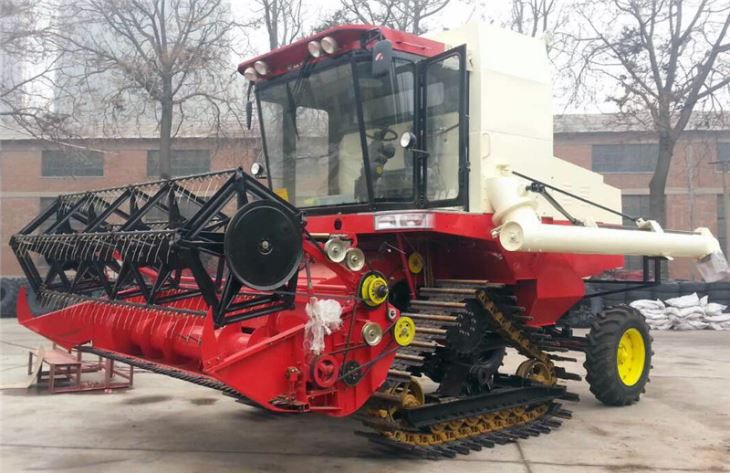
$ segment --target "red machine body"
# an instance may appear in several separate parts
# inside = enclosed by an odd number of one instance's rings
[[[142,309],[134,303],[145,303],[142,297],[128,298],[129,307],[110,306],[92,301],[78,304],[38,317],[34,317],[24,296],[19,297],[18,317],[21,324],[67,348],[89,343],[103,352],[143,359],[197,376],[201,375],[219,381],[254,402],[275,411],[290,412],[316,411],[335,416],[345,416],[357,411],[384,382],[398,345],[387,339],[376,348],[364,345],[361,332],[364,322],[376,322],[387,335],[397,317],[387,313],[398,309],[388,304],[372,309],[364,307],[352,297],[363,274],[373,270],[388,275],[390,286],[405,281],[410,292],[423,283],[424,274],[413,274],[408,268],[407,256],[417,250],[428,260],[436,278],[477,278],[515,286],[518,300],[533,317],[529,324],[535,326],[552,325],[584,295],[583,279],[621,265],[621,257],[600,255],[508,253],[491,236],[491,215],[446,211],[428,211],[432,228],[381,232],[375,230],[375,213],[314,216],[307,219],[307,229],[313,234],[338,234],[364,250],[368,265],[355,274],[329,261],[315,243],[305,242],[305,258],[309,260],[310,280],[304,272],[298,277],[296,308],[216,329],[211,309],[201,316],[205,303],[199,298],[189,298],[168,306],[172,309],[188,310],[191,314],[155,309]],[[306,325],[309,319],[304,309],[312,297],[337,299],[342,302],[343,326],[325,339],[326,347],[322,355],[312,355],[306,348]],[[356,360],[366,371],[358,384],[349,386],[336,375],[347,360]],[[379,251],[385,242],[393,247],[386,253]],[[149,272],[145,277],[154,280],[155,272]],[[187,285],[195,285],[194,280],[188,276]],[[360,348],[343,350],[349,344]]]

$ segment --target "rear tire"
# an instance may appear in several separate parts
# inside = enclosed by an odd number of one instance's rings
[[[649,333],[649,328],[640,312],[628,306],[621,305],[609,308],[597,314],[587,339],[585,368],[587,372],[586,379],[594,396],[605,404],[613,406],[623,406],[638,402],[647,382],[651,366],[652,351],[651,347],[652,339]]]

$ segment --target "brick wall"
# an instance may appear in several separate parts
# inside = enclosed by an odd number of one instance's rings
[[[730,131],[708,132],[690,132],[685,133],[676,146],[667,185],[667,228],[682,230],[690,230],[700,226],[707,226],[717,237],[717,197],[722,194],[722,175],[711,162],[718,160],[718,143],[730,142]],[[555,155],[561,158],[590,169],[592,165],[592,146],[596,144],[657,143],[650,134],[618,133],[560,133],[555,135],[554,147]],[[651,173],[605,173],[604,178],[607,183],[621,189],[623,196],[648,195]],[[693,261],[686,259],[677,260],[669,263],[670,277],[680,279],[699,279],[699,275],[695,270]]]
[[[40,212],[40,201],[42,197],[55,197],[59,194],[128,184],[152,180],[147,174],[147,152],[156,148],[156,140],[137,139],[133,140],[100,140],[76,142],[74,145],[102,151],[104,162],[104,175],[99,177],[42,177],[41,172],[42,151],[48,149],[58,149],[51,145],[34,140],[6,141],[0,142],[0,242],[0,276],[20,276],[22,273],[8,244],[10,237]],[[250,138],[220,140],[198,139],[176,139],[175,149],[209,149],[211,160],[211,171],[242,166],[247,171],[261,149],[259,140]]]
[[[75,143],[104,152],[104,177],[41,177],[41,156],[43,150],[53,148],[38,141],[21,141],[5,141],[0,144],[0,199],[1,227],[0,274],[4,276],[20,276],[20,270],[7,243],[12,235],[40,211],[40,197],[54,197],[60,193],[88,190],[149,180],[147,173],[147,151],[155,148],[156,140],[100,140]],[[667,189],[668,228],[691,229],[698,226],[707,226],[717,235],[717,196],[723,192],[721,175],[710,162],[717,160],[717,142],[730,142],[730,131],[718,132],[687,132],[677,146],[670,173]],[[560,133],[555,135],[555,155],[591,170],[593,144],[648,143],[655,142],[651,135],[636,133]],[[246,170],[261,150],[259,141],[252,138],[230,140],[180,139],[175,143],[178,149],[210,149],[212,171],[242,165]],[[604,175],[606,182],[622,189],[624,195],[648,195],[648,184],[652,174],[610,173]],[[699,278],[692,261],[683,259],[670,263],[670,276],[675,278],[694,279]],[[694,196],[690,192],[690,174]]]

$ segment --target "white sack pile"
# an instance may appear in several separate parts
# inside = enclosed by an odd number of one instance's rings
[[[629,304],[644,315],[648,324],[652,329],[663,330],[696,330],[701,329],[724,330],[730,330],[730,313],[723,312],[728,306],[717,303],[709,302],[707,296],[699,298],[697,294],[693,294],[669,299],[664,302],[660,300],[637,300]]]

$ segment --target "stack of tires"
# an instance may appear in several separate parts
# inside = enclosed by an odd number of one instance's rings
[[[32,288],[28,286],[26,279],[21,277],[2,277],[0,280],[0,315],[4,318],[17,317],[16,307],[19,291],[21,287],[25,287],[28,292],[28,296],[27,300],[30,311],[35,316],[42,315],[51,311],[51,309],[43,307],[34,292]]]
[[[637,285],[633,283],[608,283],[586,284],[587,293],[594,293],[624,289],[628,290],[583,300],[574,307],[562,318],[560,322],[573,327],[582,328],[589,327],[593,315],[608,307],[630,303],[636,300],[646,299],[653,300],[658,299],[663,301],[688,294],[697,293],[699,297],[708,296],[709,301],[730,306],[730,282],[720,281],[722,282],[709,283],[689,281],[668,281],[659,285],[644,288],[630,289]]]
[[[715,302],[726,305],[730,306],[730,282],[726,282],[722,281],[722,282],[711,283],[706,285],[705,292],[701,295],[707,295],[710,302]]]
[[[0,317],[5,318],[16,317],[16,304],[19,290],[21,286],[25,284],[25,278],[2,277],[0,280]]]

